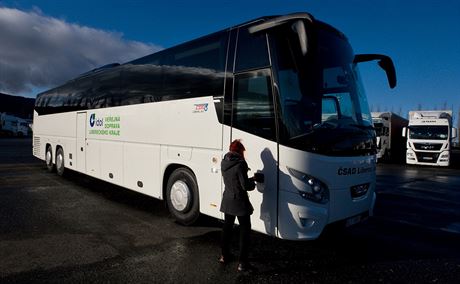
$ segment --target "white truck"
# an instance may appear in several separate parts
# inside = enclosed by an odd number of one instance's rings
[[[436,166],[449,166],[451,161],[451,152],[453,139],[457,137],[457,129],[452,126],[452,110],[442,110],[438,111],[409,111],[409,123],[408,127],[403,129],[403,136],[407,138],[407,143],[406,160],[407,164],[427,165]]]
[[[376,132],[377,146],[377,161],[387,161],[400,162],[404,161],[405,153],[405,139],[401,135],[402,129],[408,126],[408,120],[392,112],[372,112],[371,114],[374,127]]]
[[[0,132],[5,135],[12,136],[18,136],[20,137],[29,135],[31,131],[28,121],[18,117],[4,113],[0,113]]]

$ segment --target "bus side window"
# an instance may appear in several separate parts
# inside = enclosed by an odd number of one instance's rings
[[[266,33],[253,34],[249,34],[248,28],[244,27],[239,29],[238,35],[237,52],[236,61],[235,72],[239,72],[245,70],[260,68],[270,66],[268,52]]]
[[[235,87],[233,109],[233,127],[271,140],[276,141],[275,117],[274,113],[273,100],[271,88],[270,68],[241,74],[235,76]]]

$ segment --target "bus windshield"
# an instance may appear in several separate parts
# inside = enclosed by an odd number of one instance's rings
[[[281,142],[289,146],[303,150],[331,155],[352,155],[371,154],[375,149],[373,126],[367,100],[361,81],[357,67],[353,62],[354,57],[351,47],[347,41],[339,32],[324,24],[318,24],[307,29],[309,48],[307,55],[302,55],[298,37],[292,30],[276,34],[275,38],[277,69],[278,86],[280,97],[280,108],[282,124],[281,131]]]
[[[410,129],[410,134],[409,134],[411,139],[416,139],[437,140],[446,140],[448,137],[448,126],[410,126],[409,131]]]

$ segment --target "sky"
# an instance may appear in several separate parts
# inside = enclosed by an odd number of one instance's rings
[[[45,0],[0,0],[0,92],[34,98],[38,92],[58,85],[82,73],[102,65],[114,62],[123,62],[265,15],[279,15],[302,11],[311,13],[314,17],[330,24],[343,32],[348,38],[356,53],[379,53],[389,55],[395,62],[398,84],[394,90],[389,88],[383,71],[372,63],[364,63],[360,68],[371,111],[392,111],[406,117],[409,110],[423,109],[430,110],[451,109],[456,117],[460,110],[460,0],[272,0],[179,0],[157,1],[142,0],[120,1],[83,0],[75,1]]]

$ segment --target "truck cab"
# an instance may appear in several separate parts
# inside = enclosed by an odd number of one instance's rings
[[[457,137],[457,129],[452,126],[452,111],[448,110],[441,111],[409,111],[409,126],[403,129],[403,136],[407,138],[407,143],[406,160],[407,164],[427,165],[436,166],[449,166],[452,146],[452,140]]]

